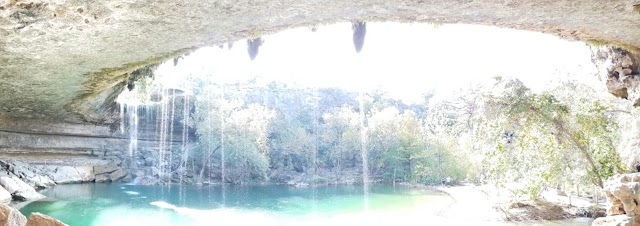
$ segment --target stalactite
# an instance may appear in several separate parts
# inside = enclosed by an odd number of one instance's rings
[[[363,47],[366,34],[366,22],[353,22],[352,24],[353,36],[353,40],[356,52],[359,54]]]
[[[260,37],[253,39],[249,39],[247,40],[248,48],[248,52],[251,60],[254,60],[258,54],[260,46],[264,43],[264,40]]]

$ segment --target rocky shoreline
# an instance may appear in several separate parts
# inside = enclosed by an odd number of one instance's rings
[[[35,165],[29,164],[19,161],[12,161],[0,160],[0,203],[16,202],[33,201],[46,198],[36,191],[60,184],[99,182],[113,182],[121,180],[127,176],[127,170],[112,163],[101,165],[81,165],[77,166],[59,165]]]
[[[604,207],[598,207],[576,206],[542,200],[534,201],[525,201],[501,203],[493,199],[484,191],[480,187],[472,185],[450,186],[434,186],[406,183],[399,183],[398,185],[437,191],[448,194],[454,201],[444,210],[439,214],[447,217],[471,219],[492,222],[524,221],[557,220],[561,220],[581,218],[596,218],[606,216]],[[459,216],[461,212],[465,212],[465,216]],[[459,211],[462,209],[468,209],[468,211]],[[457,211],[449,211],[454,208]]]

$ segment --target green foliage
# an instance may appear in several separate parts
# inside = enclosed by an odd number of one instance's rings
[[[487,162],[493,175],[505,175],[494,179],[499,180],[503,183],[514,183],[527,184],[521,190],[531,199],[537,198],[543,185],[580,181],[582,177],[588,177],[593,184],[602,187],[602,181],[615,173],[624,172],[619,156],[615,149],[612,140],[617,131],[617,126],[614,120],[605,114],[606,110],[610,108],[595,100],[584,101],[578,104],[574,103],[562,102],[554,95],[550,93],[534,94],[518,81],[501,80],[497,83],[503,85],[504,91],[498,95],[486,95],[485,107],[490,113],[503,111],[507,114],[494,114],[485,119],[495,123],[495,127],[491,128],[490,132],[497,135],[495,150],[486,153]],[[516,135],[511,140],[499,136],[507,131]]]
[[[612,107],[592,97],[580,99],[561,95],[567,91],[534,93],[517,80],[497,77],[494,85],[473,85],[445,98],[433,100],[432,95],[426,95],[424,104],[406,105],[380,91],[365,94],[363,109],[359,109],[356,94],[333,88],[321,89],[304,89],[273,82],[259,86],[257,81],[225,85],[199,81],[193,124],[199,138],[196,152],[197,166],[213,178],[220,174],[222,150],[226,153],[227,182],[240,183],[270,180],[270,175],[287,174],[308,175],[302,180],[310,183],[331,183],[347,174],[360,173],[362,169],[359,111],[364,111],[370,176],[375,181],[439,184],[442,177],[451,177],[455,183],[465,180],[478,183],[492,182],[500,186],[511,188],[514,198],[536,199],[544,187],[567,183],[574,184],[589,181],[600,186],[602,180],[616,173],[625,171],[614,145],[618,140],[618,125],[607,111]],[[580,87],[571,85],[562,87],[576,89]]]

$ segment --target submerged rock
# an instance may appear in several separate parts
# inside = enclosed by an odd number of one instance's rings
[[[2,204],[0,204],[0,226],[22,226],[26,224],[28,219],[17,210],[6,205]]]
[[[69,225],[65,224],[58,220],[46,215],[39,213],[35,212],[37,213],[32,213],[29,217],[27,221],[26,226],[67,226]]]

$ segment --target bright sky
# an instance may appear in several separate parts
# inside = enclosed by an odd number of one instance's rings
[[[473,81],[480,81],[495,76],[511,76],[519,78],[535,91],[550,88],[558,78],[569,79],[578,79],[592,85],[598,86],[595,67],[591,62],[589,47],[581,42],[570,42],[554,36],[539,33],[474,25],[446,25],[436,26],[428,24],[367,23],[367,32],[362,52],[357,55],[353,45],[351,23],[342,23],[321,27],[314,33],[308,28],[295,29],[263,37],[265,41],[254,61],[249,59],[245,40],[234,43],[233,48],[205,47],[191,54],[174,67],[172,62],[164,63],[156,73],[159,77],[176,78],[191,74],[210,74],[220,81],[232,82],[256,76],[269,80],[278,80],[305,86],[328,87],[335,86],[356,91],[380,88],[409,103],[419,100],[422,93],[431,90],[440,93],[463,87]]]

